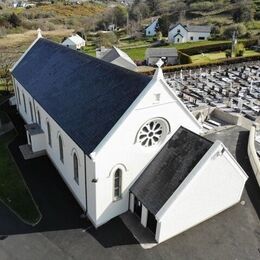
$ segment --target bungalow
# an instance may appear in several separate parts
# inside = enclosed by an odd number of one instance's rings
[[[84,39],[77,34],[73,35],[72,36],[67,38],[66,40],[62,42],[62,45],[70,48],[76,50],[78,50],[85,46],[86,42]]]
[[[18,112],[25,121],[28,145],[33,152],[44,151],[51,160],[85,213],[96,228],[113,218],[129,210],[135,214],[142,224],[154,233],[154,237],[158,243],[166,240],[202,222],[239,202],[247,177],[243,170],[221,142],[212,143],[200,135],[203,128],[167,84],[163,76],[160,61],[153,77],[148,77],[71,49],[43,38],[39,36],[11,69]]]
[[[168,34],[168,40],[171,44],[171,42],[176,43],[184,43],[190,41],[194,41],[207,40],[211,35],[211,26],[197,26],[187,25],[183,25],[179,23],[179,24],[170,27]]]
[[[171,65],[178,64],[179,62],[177,49],[175,48],[149,48],[146,50],[145,57],[147,65],[149,65],[154,66],[160,59],[167,65]]]

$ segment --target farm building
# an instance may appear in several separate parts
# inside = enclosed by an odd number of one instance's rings
[[[76,50],[78,50],[85,46],[86,42],[84,39],[77,34],[76,34],[72,36],[67,38],[66,40],[62,42],[62,45],[70,48]]]
[[[160,59],[167,65],[172,65],[177,64],[179,63],[178,54],[176,48],[149,48],[146,50],[145,57],[147,65],[151,65],[154,66]]]

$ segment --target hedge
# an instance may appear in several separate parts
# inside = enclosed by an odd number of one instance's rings
[[[192,60],[190,56],[180,51],[178,51],[179,58],[180,64],[188,64],[192,63]]]
[[[197,54],[213,52],[220,51],[224,51],[227,49],[231,49],[231,41],[229,42],[223,43],[219,43],[207,45],[192,47],[178,50],[188,55],[197,55]],[[257,39],[252,39],[248,40],[239,40],[238,43],[243,43],[246,49],[254,45],[257,45]]]
[[[197,69],[205,67],[213,67],[218,66],[229,65],[239,63],[254,61],[259,61],[260,59],[260,54],[255,56],[249,57],[238,57],[215,61],[209,63],[209,62],[200,63],[192,64],[177,65],[173,66],[169,66],[163,67],[163,72],[166,73],[178,71],[182,70]],[[148,75],[153,75],[155,70],[156,69],[153,69],[149,71],[141,72],[142,73]]]

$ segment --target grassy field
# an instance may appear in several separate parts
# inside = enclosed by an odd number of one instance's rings
[[[200,54],[191,56],[192,62],[193,63],[197,63],[210,62],[222,59],[226,59],[226,57],[225,52],[214,52],[212,53]],[[250,57],[259,55],[259,52],[256,52],[252,50],[246,50],[244,54],[244,57]]]
[[[41,215],[35,203],[32,198],[24,181],[17,167],[10,154],[8,148],[8,144],[16,137],[16,132],[13,130],[1,136],[0,137],[0,200],[2,201],[27,223],[34,225],[41,219]],[[6,118],[5,114],[0,111],[0,117],[4,117]]]

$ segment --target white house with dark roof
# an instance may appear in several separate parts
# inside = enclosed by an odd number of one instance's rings
[[[191,41],[196,41],[207,40],[211,35],[211,31],[212,27],[210,26],[187,25],[183,25],[179,23],[179,24],[170,27],[168,34],[168,42],[179,43],[183,43]]]
[[[114,46],[109,50],[105,51],[104,55],[100,57],[102,58],[101,59],[105,61],[122,67],[130,70],[135,71],[137,68],[137,66],[131,58],[124,52],[118,48]]]
[[[218,142],[212,143],[201,136],[201,126],[164,80],[160,61],[156,72],[152,78],[70,49],[45,39],[38,37],[11,70],[14,85],[17,109],[26,124],[28,147],[33,154],[44,151],[53,163],[83,210],[96,228],[104,224],[113,218],[129,210],[139,219],[143,226],[150,229],[158,243],[176,235],[217,214],[239,202],[247,176],[222,143]]]
[[[157,31],[158,25],[158,19],[154,19],[156,20],[153,20],[151,24],[148,25],[145,29],[145,34],[147,37],[151,36],[155,36],[157,32],[156,29]]]
[[[78,50],[85,46],[86,42],[84,39],[77,34],[76,34],[74,35],[73,35],[69,37],[65,40],[62,43],[62,45],[70,48],[76,50]]]

